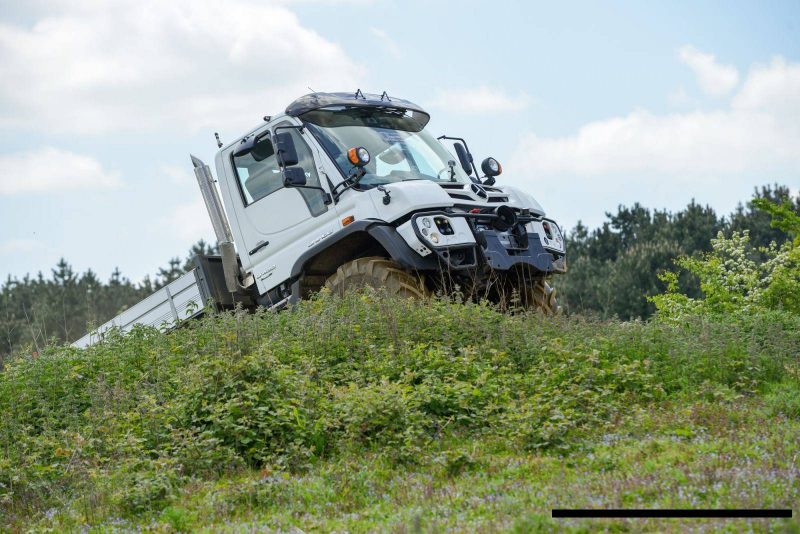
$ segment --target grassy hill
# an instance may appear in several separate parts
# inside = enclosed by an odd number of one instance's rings
[[[712,322],[700,318],[673,323],[601,321],[583,317],[546,318],[529,314],[503,315],[485,306],[391,300],[371,292],[340,299],[324,296],[282,313],[213,315],[168,334],[141,329],[85,351],[55,346],[35,356],[16,356],[0,374],[0,530],[192,531],[394,531],[584,531],[588,529],[682,531],[689,529],[800,530],[797,519],[776,521],[649,520],[601,521],[550,519],[550,508],[607,507],[799,507],[800,487],[800,319],[779,312]]]

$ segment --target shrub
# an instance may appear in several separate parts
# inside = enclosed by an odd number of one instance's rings
[[[761,247],[754,251],[750,244],[749,231],[735,232],[728,238],[721,233],[712,242],[712,252],[700,256],[679,258],[677,265],[699,279],[703,298],[693,299],[681,293],[678,287],[678,272],[669,272],[662,274],[661,278],[667,285],[667,292],[650,298],[657,308],[660,317],[669,320],[678,319],[682,316],[701,314],[713,316],[728,314],[742,315],[767,310],[781,310],[791,314],[800,315],[800,215],[795,213],[788,198],[781,204],[776,204],[762,198],[754,200],[755,206],[773,215],[772,225],[794,236],[794,241],[788,241],[779,246],[774,242],[767,247]]]

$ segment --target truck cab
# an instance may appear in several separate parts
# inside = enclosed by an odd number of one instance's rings
[[[537,298],[554,311],[554,294],[545,280],[566,270],[564,239],[556,222],[546,218],[543,208],[529,194],[512,187],[494,185],[501,166],[490,157],[483,163],[481,176],[463,140],[455,144],[457,157],[424,128],[431,117],[417,104],[385,95],[356,93],[312,93],[296,100],[282,112],[218,151],[215,161],[219,187],[238,255],[240,290],[248,290],[259,304],[269,305],[306,296],[327,284],[351,262],[376,257],[391,262],[391,268],[415,277],[421,293],[453,289],[454,285],[483,298],[497,299],[497,293],[539,287]]]

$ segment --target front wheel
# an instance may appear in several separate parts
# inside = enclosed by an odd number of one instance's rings
[[[346,263],[338,268],[336,273],[328,278],[325,285],[335,294],[342,296],[348,291],[369,286],[376,289],[385,288],[390,294],[407,298],[421,299],[428,294],[423,279],[404,270],[398,263],[383,257],[367,257],[357,259]]]
[[[555,315],[561,312],[556,296],[556,290],[543,280],[536,280],[532,286],[528,286],[521,293],[523,304],[527,309],[535,309],[541,311],[546,315]]]

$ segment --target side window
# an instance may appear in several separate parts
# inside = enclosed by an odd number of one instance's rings
[[[316,164],[311,149],[297,129],[279,130],[282,131],[288,131],[292,136],[297,152],[298,158],[298,162],[297,166],[303,169],[305,173],[308,186],[313,186],[320,187],[320,182]],[[312,215],[317,216],[327,211],[327,205],[325,205],[322,191],[319,190],[299,188],[298,190],[307,204]]]
[[[245,205],[250,205],[278,190],[283,187],[283,176],[277,160],[273,145],[269,137],[265,135],[248,154],[234,158],[234,163]],[[283,130],[288,131],[292,135],[298,155],[298,166],[304,170],[308,186],[321,186],[314,157],[311,149],[296,129]],[[312,215],[317,216],[327,211],[322,192],[318,190],[298,188]]]
[[[255,145],[251,152],[243,156],[233,158],[246,206],[249,205],[274,192],[283,187],[281,170],[278,165],[274,149],[269,137],[265,137]]]

